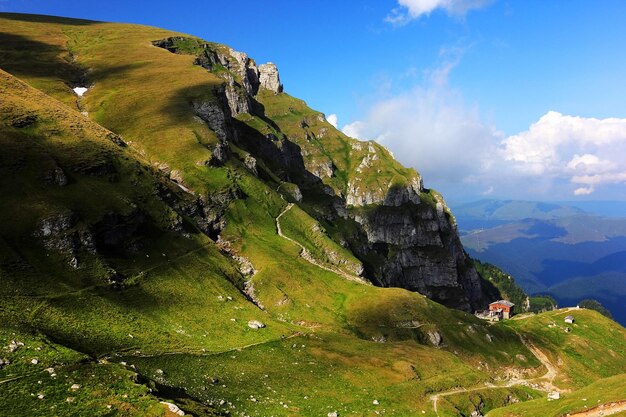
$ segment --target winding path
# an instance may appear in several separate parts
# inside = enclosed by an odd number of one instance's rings
[[[553,384],[554,379],[557,375],[557,371],[556,367],[552,364],[548,358],[543,352],[530,342],[518,333],[518,335],[522,342],[547,369],[546,373],[542,376],[535,379],[544,380],[548,381],[543,381],[539,389],[547,392],[551,391],[564,392]],[[527,379],[523,381],[528,382]]]
[[[123,354],[121,355],[129,358],[134,357],[145,358],[149,358],[162,356],[181,355],[210,356],[215,356],[238,351],[270,343],[291,339],[297,337],[303,336],[303,333],[299,332],[295,332],[283,338],[277,339],[271,339],[253,343],[251,344],[231,348],[224,351],[210,352],[184,351],[172,351],[153,353],[148,354],[136,353]]]
[[[501,385],[487,383],[483,386],[471,388],[458,388],[443,392],[430,396],[435,414],[438,415],[437,406],[439,398],[465,392],[472,392],[487,389],[508,388],[517,385],[534,386],[532,387],[545,392],[565,392],[553,385],[553,381],[557,374],[557,369],[543,352],[517,332],[516,332],[522,342],[544,366],[547,370],[545,374],[540,377],[531,379],[524,379],[514,378]],[[578,415],[582,417],[594,417],[602,415],[610,415],[608,414],[572,414],[572,416]]]
[[[289,202],[287,206],[275,219],[277,234],[281,237],[297,245],[301,249],[300,256],[309,263],[329,272],[331,272],[341,276],[346,279],[363,284],[367,284],[367,282],[362,278],[358,276],[349,274],[341,270],[323,265],[316,260],[304,246],[295,240],[285,235],[282,230],[280,222],[280,218],[295,205]]]

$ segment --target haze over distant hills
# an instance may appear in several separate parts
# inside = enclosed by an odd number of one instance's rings
[[[617,217],[624,206],[625,202],[593,202],[577,203],[578,207],[561,203],[553,203],[506,200],[481,200],[476,202],[463,204],[453,208],[462,236],[462,241],[471,256],[495,264],[515,276],[521,286],[530,293],[550,293],[563,305],[574,305],[584,298],[595,298],[610,309],[616,320],[626,323],[626,309],[621,301],[626,294],[626,217]],[[585,212],[581,207],[589,209]]]

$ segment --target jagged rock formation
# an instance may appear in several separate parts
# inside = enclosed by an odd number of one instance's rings
[[[280,81],[278,70],[275,64],[270,62],[259,66],[259,81],[261,86],[277,94],[283,92],[283,87]]]
[[[260,86],[277,94],[282,92],[283,88],[276,65],[272,63],[268,63],[257,66],[254,60],[250,59],[246,53],[237,51],[230,48],[224,49],[213,44],[183,37],[173,37],[152,42],[154,45],[168,50],[174,53],[196,53],[197,57],[194,63],[212,71],[219,66],[229,71],[218,75],[225,80],[224,92],[232,117],[245,113],[251,113],[255,97],[258,93]],[[188,45],[189,41],[193,44],[192,49]]]

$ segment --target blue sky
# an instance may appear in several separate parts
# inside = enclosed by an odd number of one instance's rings
[[[140,1],[0,0],[0,10],[147,24],[185,32],[247,52],[260,63],[270,61],[277,63],[286,92],[305,100],[311,107],[338,118],[338,127],[362,139],[375,139],[391,149],[404,164],[413,166],[424,175],[426,185],[439,189],[449,198],[477,198],[482,196],[535,199],[626,199],[626,45],[626,1],[543,0],[428,0],[302,1],[284,0],[254,1]]]

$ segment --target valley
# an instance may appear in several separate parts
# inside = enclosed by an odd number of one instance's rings
[[[529,294],[550,294],[563,306],[573,306],[586,299],[596,299],[609,309],[616,320],[622,324],[626,323],[626,311],[621,300],[626,293],[626,278],[624,267],[626,248],[626,217],[605,217],[583,212],[578,208],[553,204],[516,201],[483,201],[459,207],[455,211],[462,231],[462,242],[472,257],[494,264],[509,272]],[[602,210],[611,211],[611,203],[605,202]],[[616,212],[621,204],[615,203]]]

